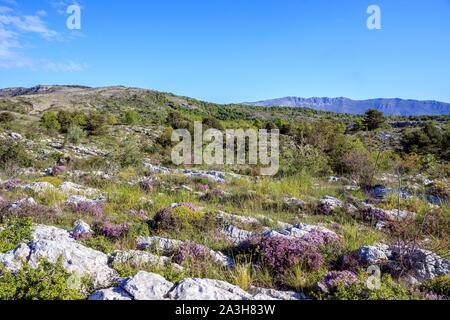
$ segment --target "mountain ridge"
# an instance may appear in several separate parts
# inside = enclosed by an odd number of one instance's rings
[[[317,97],[305,98],[290,96],[289,97],[251,102],[239,103],[244,106],[275,107],[302,108],[344,114],[363,114],[369,109],[375,109],[380,111],[389,116],[431,116],[450,115],[450,103],[443,102],[432,100],[421,100],[394,98],[382,98],[362,100],[354,100],[344,97],[337,97],[333,98],[325,97]],[[100,87],[93,87],[78,85],[37,85],[32,87],[22,87],[0,88],[0,98],[12,98],[39,95],[57,94],[61,95],[79,93],[86,91],[88,92],[105,91],[109,90],[112,92],[131,91],[138,92],[156,92],[150,89],[126,87],[121,85]]]
[[[317,97],[305,98],[290,96],[281,98],[257,101],[258,102],[244,102],[242,105],[266,107],[281,107],[304,108],[341,113],[359,114],[363,114],[369,109],[374,109],[381,111],[387,115],[398,116],[418,116],[425,115],[434,116],[450,114],[450,103],[443,102],[432,100],[421,100],[394,98],[381,98],[362,100],[355,100],[344,97],[328,98],[330,97]]]

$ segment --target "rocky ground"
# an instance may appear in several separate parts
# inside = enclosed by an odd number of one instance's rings
[[[401,154],[402,128],[395,127],[372,132],[347,132],[346,128],[356,117],[297,110],[252,108],[241,106],[219,106],[168,94],[118,87],[95,89],[79,87],[45,87],[38,90],[6,92],[0,99],[0,108],[13,114],[0,118],[0,299],[182,300],[193,299],[265,300],[346,299],[449,299],[450,277],[449,247],[450,187],[448,162],[433,155]],[[282,131],[279,175],[272,177],[259,177],[257,169],[249,166],[177,167],[170,163],[170,135],[174,127],[188,127],[192,121],[206,118],[205,125],[225,128],[246,127],[269,127],[277,123]],[[45,113],[53,109],[65,112]]]
[[[366,267],[373,265],[380,266],[385,273],[400,276],[409,288],[420,288],[421,284],[439,277],[450,275],[450,261],[420,246],[430,247],[430,240],[404,244],[388,235],[396,224],[415,220],[417,213],[404,210],[383,208],[383,201],[360,200],[347,196],[343,200],[326,194],[317,198],[310,196],[301,199],[281,193],[277,195],[250,190],[243,191],[252,178],[223,172],[188,169],[170,169],[146,163],[147,175],[140,177],[131,176],[121,181],[125,190],[91,187],[62,179],[84,175],[77,172],[64,172],[55,177],[54,168],[30,174],[25,178],[0,181],[3,195],[1,202],[3,216],[34,216],[46,224],[34,224],[31,237],[11,250],[0,254],[0,262],[11,272],[18,272],[24,263],[36,268],[42,259],[54,263],[61,261],[65,270],[80,277],[88,276],[92,284],[91,292],[84,292],[90,300],[200,299],[263,300],[270,299],[293,300],[311,299],[331,295],[341,277],[345,283],[355,282]],[[121,223],[109,221],[112,213],[105,213],[113,203],[116,211],[127,197],[138,200],[125,215],[115,219],[125,221]],[[350,185],[338,186],[339,177],[330,177],[326,183],[312,189],[327,189],[333,186],[346,192],[359,192],[358,187]],[[356,225],[336,222],[340,214],[350,215],[361,221]],[[295,274],[295,265],[300,262],[308,265],[305,270],[313,275],[310,280],[305,273]],[[86,175],[94,175],[102,181],[115,180],[109,173],[97,172]],[[258,279],[257,270],[265,270],[272,279]],[[168,203],[165,207],[160,205],[173,199],[185,199],[190,201]],[[170,190],[172,197],[165,198],[159,191]],[[426,204],[430,209],[443,210],[438,205]],[[261,206],[261,211],[252,209],[251,206]],[[339,252],[337,258],[330,250]],[[96,243],[100,239],[108,245]],[[62,228],[73,223],[73,228]],[[423,297],[432,293],[422,292]]]

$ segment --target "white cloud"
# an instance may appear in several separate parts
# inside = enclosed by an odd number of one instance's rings
[[[0,69],[23,68],[28,68],[33,66],[33,59],[26,57],[23,51],[23,36],[27,34],[34,34],[40,36],[48,41],[54,39],[58,36],[57,32],[49,28],[39,15],[23,15],[18,13],[10,7],[0,6]]]
[[[10,6],[18,6],[18,2],[15,0],[0,0],[0,3],[3,3]]]
[[[44,64],[44,69],[45,71],[56,72],[78,72],[82,71],[87,68],[87,65],[83,63],[78,63],[70,60],[66,62],[48,62]]]
[[[47,12],[44,10],[40,10],[36,12],[37,15],[41,17],[43,17],[47,16]]]
[[[86,63],[81,63],[71,60],[57,62],[46,59],[40,59],[28,57],[25,51],[28,46],[29,38],[25,35],[36,35],[40,37],[45,41],[51,41],[55,40],[60,41],[68,40],[72,37],[81,35],[71,33],[69,36],[57,32],[48,27],[44,20],[48,13],[43,10],[38,11],[33,15],[25,15],[18,12],[18,10],[4,6],[0,6],[0,69],[22,69],[41,70],[49,72],[80,72],[87,68]],[[56,6],[63,6],[67,3],[63,0],[52,0]],[[0,3],[6,1],[0,0]]]

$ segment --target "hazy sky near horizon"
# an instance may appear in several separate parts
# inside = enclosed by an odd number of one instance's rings
[[[319,96],[337,97],[344,96],[355,99],[393,97],[450,102],[450,0],[185,0],[129,0],[125,1],[89,0],[0,0],[0,87],[31,86],[38,84],[76,84],[94,86],[122,85],[149,88],[221,103],[251,101],[288,96],[312,97]],[[368,5],[377,4],[381,9],[382,30],[369,30],[366,25]],[[69,30],[66,25],[68,6],[75,3],[81,5],[81,30]]]

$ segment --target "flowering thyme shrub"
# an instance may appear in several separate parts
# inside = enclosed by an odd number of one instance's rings
[[[323,283],[329,288],[331,289],[335,288],[339,285],[344,284],[342,285],[348,286],[358,281],[357,277],[353,272],[345,270],[346,271],[332,271],[327,273],[323,279]]]
[[[338,237],[335,233],[329,232],[324,232],[317,230],[313,230],[301,238],[305,241],[316,247],[338,244],[337,243],[339,239]]]
[[[146,213],[143,209],[137,210],[131,209],[128,213],[129,215],[134,216],[145,216],[146,214]]]
[[[443,276],[439,276],[422,284],[420,290],[428,292],[432,292],[438,295],[445,296],[449,298],[450,300],[450,276],[446,275]]]
[[[11,179],[3,183],[3,187],[8,191],[12,191],[16,189],[22,185],[22,181],[21,180],[16,178],[17,179]]]
[[[181,202],[183,203],[179,203],[174,209],[181,207],[184,207],[189,209],[194,212],[198,212],[199,211],[196,207],[196,206],[191,203],[185,202]]]
[[[333,211],[332,207],[331,205],[327,203],[323,203],[318,206],[319,214],[327,215],[331,215]]]
[[[57,165],[53,167],[51,171],[52,172],[52,176],[58,176],[64,173],[65,171],[66,173],[67,168],[65,166],[61,165]]]
[[[154,183],[153,180],[149,179],[145,179],[140,182],[139,185],[142,191],[148,193],[152,191],[154,187]]]
[[[173,261],[181,265],[186,265],[190,267],[192,272],[193,271],[198,275],[204,274],[211,258],[210,249],[202,245],[194,243],[195,242],[186,241],[177,249],[173,257]]]
[[[225,197],[225,192],[219,189],[215,189],[213,190],[208,192],[201,196],[200,199],[202,201],[213,201],[211,200],[221,199]]]
[[[167,230],[182,230],[191,229],[195,223],[200,222],[204,218],[204,214],[200,212],[192,205],[188,203],[183,203],[173,208],[169,207],[162,210],[157,213],[154,219],[153,224],[156,229]]]
[[[283,273],[289,269],[296,265],[301,265],[306,267],[311,270],[317,270],[322,266],[324,259],[319,252],[317,247],[313,244],[301,239],[294,239],[282,237],[273,237],[271,238],[266,238],[261,241],[260,248],[260,255],[261,263],[268,266],[278,273]]]
[[[129,228],[129,224],[127,223],[120,224],[116,224],[106,221],[108,222],[104,222],[100,225],[97,225],[95,228],[99,230],[100,234],[108,238],[113,239],[117,239],[123,236],[128,232]]]
[[[366,282],[369,276],[366,272],[362,272],[357,275],[357,279],[355,282],[353,277],[348,274],[335,275],[331,275],[328,279],[334,286],[330,292],[326,294],[319,294],[319,298],[322,298],[334,300],[407,300],[411,299],[416,300],[421,298],[421,297],[394,281],[390,275],[384,274],[381,278],[379,290],[370,290],[368,287]],[[345,278],[345,280],[335,280],[341,277]]]
[[[383,221],[387,220],[387,218],[385,212],[381,209],[374,207],[367,207],[362,210],[362,219],[365,221]]]
[[[74,203],[70,203],[66,205],[68,209],[76,213],[79,213],[96,217],[102,217],[104,213],[104,211],[103,204],[97,202],[85,201],[81,201],[83,202]]]
[[[27,217],[43,219],[50,219],[55,217],[58,215],[58,211],[55,209],[47,207],[43,205],[30,203],[23,203],[19,205],[13,206],[14,202],[12,201],[4,201],[0,203],[0,220],[10,217],[25,218]]]

